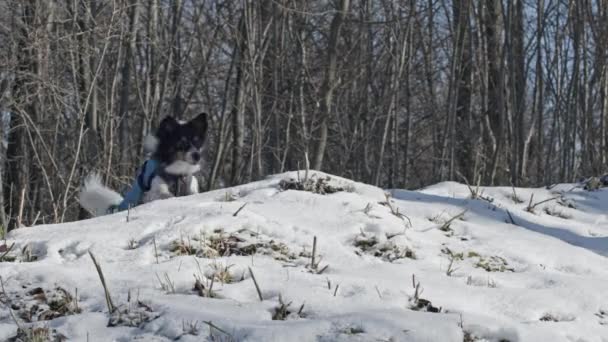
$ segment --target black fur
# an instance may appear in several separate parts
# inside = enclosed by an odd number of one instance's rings
[[[158,145],[152,156],[164,166],[168,166],[177,161],[185,161],[193,165],[199,162],[202,156],[202,151],[204,143],[206,139],[208,126],[206,113],[201,113],[189,122],[181,123],[171,116],[165,117],[161,122],[157,131],[156,136],[158,139]]]

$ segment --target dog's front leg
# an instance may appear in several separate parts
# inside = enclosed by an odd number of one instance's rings
[[[186,191],[188,195],[197,194],[199,193],[199,184],[197,178],[193,175],[192,174],[189,178],[189,184],[187,184],[187,189]]]
[[[171,198],[176,196],[170,192],[169,186],[163,178],[156,176],[158,177],[154,177],[151,183],[150,188],[144,201],[144,202],[148,202],[160,199],[166,199]]]

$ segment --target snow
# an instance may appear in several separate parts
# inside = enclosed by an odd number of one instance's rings
[[[125,212],[84,221],[13,230],[7,237],[7,245],[16,244],[7,255],[17,259],[0,263],[0,274],[4,288],[0,298],[6,305],[0,305],[0,340],[7,340],[18,333],[13,314],[21,327],[41,327],[75,341],[290,341],[608,341],[608,219],[608,190],[585,191],[570,183],[546,188],[481,187],[475,200],[467,186],[449,181],[416,191],[386,190],[317,172],[312,173],[313,179],[331,178],[329,183],[346,190],[323,195],[305,191],[279,190],[280,180],[303,177],[304,172],[279,174],[254,183],[171,200],[156,201]],[[60,287],[77,299],[69,304],[79,309],[51,320],[27,322],[20,317],[34,305],[46,310]],[[123,313],[117,326],[108,327],[109,317],[104,291],[89,252],[99,261],[114,305]],[[196,276],[208,290],[212,277],[214,298],[202,297],[193,289]],[[284,321],[271,319],[281,301],[290,304]],[[310,268],[313,237],[317,237],[316,269]],[[45,291],[46,300],[27,294],[39,287]],[[249,268],[259,284],[263,301],[258,296]],[[548,200],[527,211],[532,194],[532,204]],[[418,300],[413,286],[419,282]],[[444,223],[462,213],[448,225]]]

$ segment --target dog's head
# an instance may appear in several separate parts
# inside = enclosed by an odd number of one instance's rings
[[[161,122],[156,134],[156,138],[158,139],[154,154],[155,158],[159,160],[167,173],[179,175],[191,174],[198,171],[200,167],[199,163],[201,159],[208,126],[206,113],[202,113],[190,121],[186,122],[181,122],[170,116],[164,118]]]

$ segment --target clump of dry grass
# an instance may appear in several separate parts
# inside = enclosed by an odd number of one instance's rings
[[[18,327],[16,335],[8,339],[7,342],[62,342],[67,341],[67,338],[63,335],[59,333],[54,329],[52,329],[46,326],[37,326],[23,327]]]
[[[417,280],[414,274],[412,276],[412,285],[414,289],[414,294],[410,297],[409,302],[410,303],[409,308],[415,311],[425,311],[429,312],[438,313],[442,311],[442,308],[434,306],[429,300],[419,297],[423,293],[423,289],[419,281],[415,281]]]
[[[199,296],[203,297],[212,298],[217,298],[218,296],[213,288],[215,281],[215,276],[210,277],[206,277],[197,259],[194,259],[197,265],[197,269],[198,273],[194,273],[193,275],[195,279],[194,285],[192,290],[196,292]]]
[[[104,276],[101,266],[91,251],[88,252],[97,271],[101,283],[104,290],[105,297],[109,315],[108,327],[121,326],[139,327],[148,322],[155,319],[161,315],[153,311],[151,307],[138,299],[133,302],[129,292],[126,305],[115,306]]]
[[[487,272],[515,272],[514,268],[508,266],[508,263],[505,258],[498,256],[494,256],[486,257],[480,256],[478,261],[474,264],[474,268],[475,267],[483,269]]]
[[[122,305],[116,308],[110,315],[108,327],[122,326],[135,327],[140,327],[146,323],[158,318],[160,314],[156,312],[147,304],[139,300],[131,301],[130,298],[126,305]]]
[[[508,266],[508,263],[505,258],[498,256],[484,256],[474,251],[470,251],[466,254],[462,252],[455,253],[447,247],[443,247],[441,252],[447,256],[450,261],[450,265],[448,268],[449,276],[458,268],[454,268],[454,263],[458,261],[462,261],[466,258],[477,259],[472,266],[483,269],[488,272],[515,272],[514,268]]]
[[[0,245],[0,262],[13,262],[17,261],[22,262],[33,262],[38,260],[38,255],[34,254],[33,248],[31,244],[27,244],[23,246],[19,252],[14,252],[15,242],[9,245],[5,242]]]
[[[374,235],[368,234],[362,231],[355,237],[353,245],[358,249],[354,252],[359,255],[366,254],[376,257],[389,262],[393,262],[397,260],[407,258],[416,260],[416,255],[413,249],[403,243],[403,241],[397,242],[395,238],[404,234],[386,234],[386,240],[380,241],[381,239]]]
[[[226,233],[221,229],[216,229],[210,234],[202,232],[197,236],[187,237],[181,237],[171,243],[169,250],[176,255],[180,256],[187,255],[191,255],[203,258],[212,258],[225,257],[233,255],[246,256],[257,254],[268,255],[279,261],[292,261],[301,256],[291,251],[286,244],[270,239],[265,239],[259,234],[251,232],[245,229],[230,233]]]
[[[303,179],[284,179],[279,182],[279,189],[283,191],[289,190],[293,190],[306,191],[321,195],[332,194],[338,192],[346,191],[345,187],[335,186],[330,184],[331,177],[327,176],[322,178],[318,176],[317,178],[315,173],[311,178],[306,177]]]
[[[296,318],[303,317],[304,303],[300,306],[297,312],[293,312],[290,308],[292,302],[285,303],[282,297],[279,293],[278,301],[279,305],[273,309],[272,320],[285,320],[291,317]]]
[[[6,299],[6,303],[10,303],[11,310],[14,310],[18,317],[27,323],[32,322],[52,320],[56,318],[78,314],[81,310],[78,305],[76,296],[61,287],[57,287],[46,291],[41,287],[38,287],[28,290],[21,294],[16,293],[9,299],[9,294],[3,293]]]

